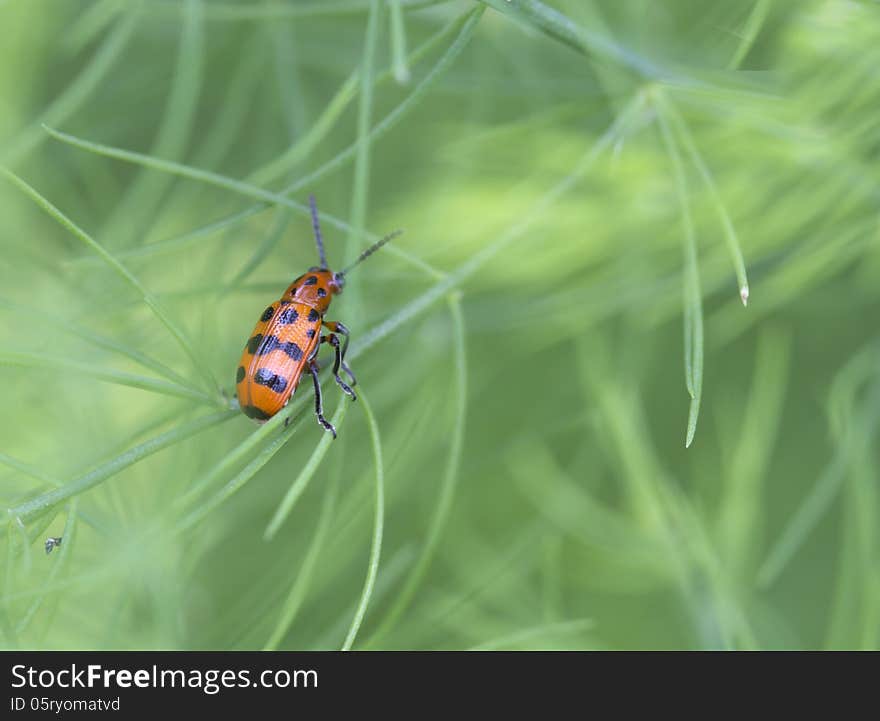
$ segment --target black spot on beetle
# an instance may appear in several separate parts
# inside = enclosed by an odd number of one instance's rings
[[[253,377],[256,384],[265,386],[277,393],[281,393],[287,388],[287,380],[282,376],[275,373],[271,370],[266,368],[260,368]]]
[[[280,324],[292,324],[299,318],[299,314],[295,308],[289,307],[283,310],[278,316],[277,322]]]
[[[289,357],[296,361],[301,360],[304,354],[301,348],[295,342],[279,343],[279,349],[283,350]]]
[[[323,298],[327,295],[327,291],[323,287],[319,287],[317,290],[317,295],[319,298]]]
[[[259,354],[264,355],[276,350],[280,350],[288,355],[292,359],[296,361],[301,360],[304,354],[301,348],[294,342],[283,342],[275,335],[266,337],[259,349]]]
[[[270,320],[274,314],[274,307],[270,306],[265,309],[265,310],[261,316],[260,320],[263,322]]]
[[[313,285],[317,284],[318,280],[317,276],[310,276],[304,281],[304,285]]]
[[[272,416],[259,408],[254,406],[242,406],[242,410],[244,414],[250,418],[258,420],[267,420]]]
[[[242,366],[238,366],[236,373],[236,383],[240,383],[244,378],[246,374],[245,368]]]
[[[313,309],[309,311],[308,320],[310,322],[316,322],[320,317],[320,315],[317,310]]]
[[[247,349],[250,354],[255,354],[260,346],[263,339],[263,335],[259,333],[249,339],[247,345]]]
[[[307,338],[314,338],[316,332],[314,328],[311,328],[306,331]]]

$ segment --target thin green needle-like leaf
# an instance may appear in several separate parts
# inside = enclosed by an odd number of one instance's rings
[[[396,596],[393,604],[367,645],[371,646],[391,628],[406,609],[428,570],[441,536],[448,520],[456,490],[465,435],[465,425],[467,406],[467,369],[465,340],[466,336],[460,298],[456,293],[448,300],[453,323],[454,376],[452,386],[455,390],[455,414],[453,418],[452,435],[449,454],[441,483],[436,509],[430,523],[424,545],[400,592]]]
[[[319,467],[331,444],[334,439],[331,433],[325,432],[300,472],[289,488],[277,510],[273,516],[264,533],[264,539],[268,541],[273,538],[289,515],[297,501],[305,490],[311,479]],[[343,395],[330,422],[339,431],[350,401]]]
[[[766,19],[770,8],[770,0],[756,0],[755,5],[750,13],[742,32],[741,39],[734,54],[729,62],[727,66],[729,70],[737,70],[745,57],[753,46],[758,34]]]
[[[368,566],[368,570],[360,600],[350,627],[342,646],[341,650],[346,651],[351,650],[361,625],[371,598],[377,574],[380,559],[384,525],[384,465],[378,425],[372,410],[361,388],[359,399],[362,404],[369,428],[374,456],[376,481],[375,486],[374,526]]]
[[[669,118],[675,127],[679,138],[694,165],[701,175],[720,220],[729,254],[733,263],[737,279],[740,298],[743,305],[747,307],[750,291],[744,259],[738,236],[726,207],[719,193],[712,175],[697,148],[690,130],[672,102],[667,97],[660,95],[660,99]]]
[[[695,232],[690,207],[686,177],[679,149],[665,116],[665,108],[661,102],[658,106],[658,119],[662,136],[671,160],[683,226],[684,271],[684,322],[685,372],[687,388],[691,397],[686,436],[685,447],[690,447],[694,439],[700,408],[702,392],[704,343],[703,330],[702,299],[700,285]]]
[[[132,387],[167,395],[194,400],[214,406],[219,405],[216,401],[202,392],[168,381],[97,366],[92,363],[76,361],[65,358],[54,358],[38,353],[11,351],[0,351],[0,364],[28,368],[43,368],[58,372],[59,376],[68,373],[77,373],[89,376],[101,381]]]
[[[410,79],[410,74],[406,59],[406,32],[401,0],[388,0],[390,13],[391,31],[392,64],[395,79],[400,84],[407,84]]]
[[[19,518],[25,521],[47,512],[56,506],[96,486],[137,462],[167,447],[180,442],[207,429],[237,416],[238,412],[230,410],[207,415],[181,425],[118,454],[75,478],[60,488],[54,489],[7,509],[7,515],[11,518]]]
[[[298,573],[289,593],[283,604],[279,619],[263,650],[276,650],[293,623],[306,595],[319,557],[331,525],[338,486],[338,478],[334,478],[324,498],[317,526],[303,560]]]
[[[0,167],[0,173],[26,194],[50,216],[98,255],[111,268],[140,294],[144,302],[175,339],[211,388],[215,391],[218,397],[222,395],[219,386],[208,369],[207,365],[198,357],[193,347],[183,333],[163,310],[155,297],[131,272],[81,228],[30,185],[9,170]]]
[[[692,331],[694,320],[693,308],[686,298],[683,310],[684,342],[684,364],[686,388],[692,401],[696,395],[694,384],[694,336]]]

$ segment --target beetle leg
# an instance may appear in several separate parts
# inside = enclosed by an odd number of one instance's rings
[[[350,331],[343,323],[336,321],[326,321],[323,325],[333,332],[343,336],[344,340],[341,352],[340,363],[341,368],[346,372],[350,379],[350,385],[354,387],[357,383],[356,378],[351,370],[345,361],[350,339]]]
[[[328,342],[335,350],[335,358],[332,372],[337,383],[345,394],[349,396],[352,400],[356,400],[357,396],[349,385],[344,382],[339,375],[339,371],[340,367],[343,363],[342,359],[343,351],[338,336],[332,333],[321,337],[321,342]]]
[[[330,331],[344,337],[344,343],[342,347],[342,359],[344,359],[347,353],[350,337],[350,331],[344,324],[338,321],[325,321],[324,324]]]
[[[322,395],[318,372],[319,370],[317,364],[313,361],[309,361],[308,368],[313,380],[315,396],[315,413],[319,424],[326,430],[332,433],[334,440],[337,436],[334,426],[323,416]]]
[[[350,385],[353,386],[357,385],[357,380],[355,376],[347,364],[346,364],[344,360],[341,363],[341,367],[349,377],[350,381]]]

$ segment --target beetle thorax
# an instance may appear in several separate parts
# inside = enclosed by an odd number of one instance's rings
[[[321,269],[315,268],[296,279],[286,290],[282,300],[303,304],[314,308],[323,314],[329,306],[333,295],[340,293],[342,288],[333,272],[327,269]]]

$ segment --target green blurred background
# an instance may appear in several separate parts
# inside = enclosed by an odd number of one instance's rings
[[[876,334],[878,260],[880,8],[873,2],[753,0],[730,2],[615,0],[418,1],[0,0],[0,166],[0,304],[4,411],[0,425],[0,492],[7,522],[0,554],[2,645],[8,648],[701,648],[877,648],[880,643],[880,547],[875,430],[880,399]],[[304,201],[317,195],[331,264],[338,267],[376,237],[399,227],[406,232],[359,269],[328,315],[350,326],[362,399],[344,409],[332,378],[324,377],[326,412],[346,415],[332,444],[313,420],[309,385],[301,387],[290,407],[299,419],[284,431],[280,417],[259,428],[227,404],[241,347],[262,309],[316,258]],[[749,307],[740,303],[739,253],[749,274]],[[44,539],[64,535],[62,546],[46,557]],[[50,135],[43,125],[100,146]],[[265,532],[286,497],[281,522]]]

